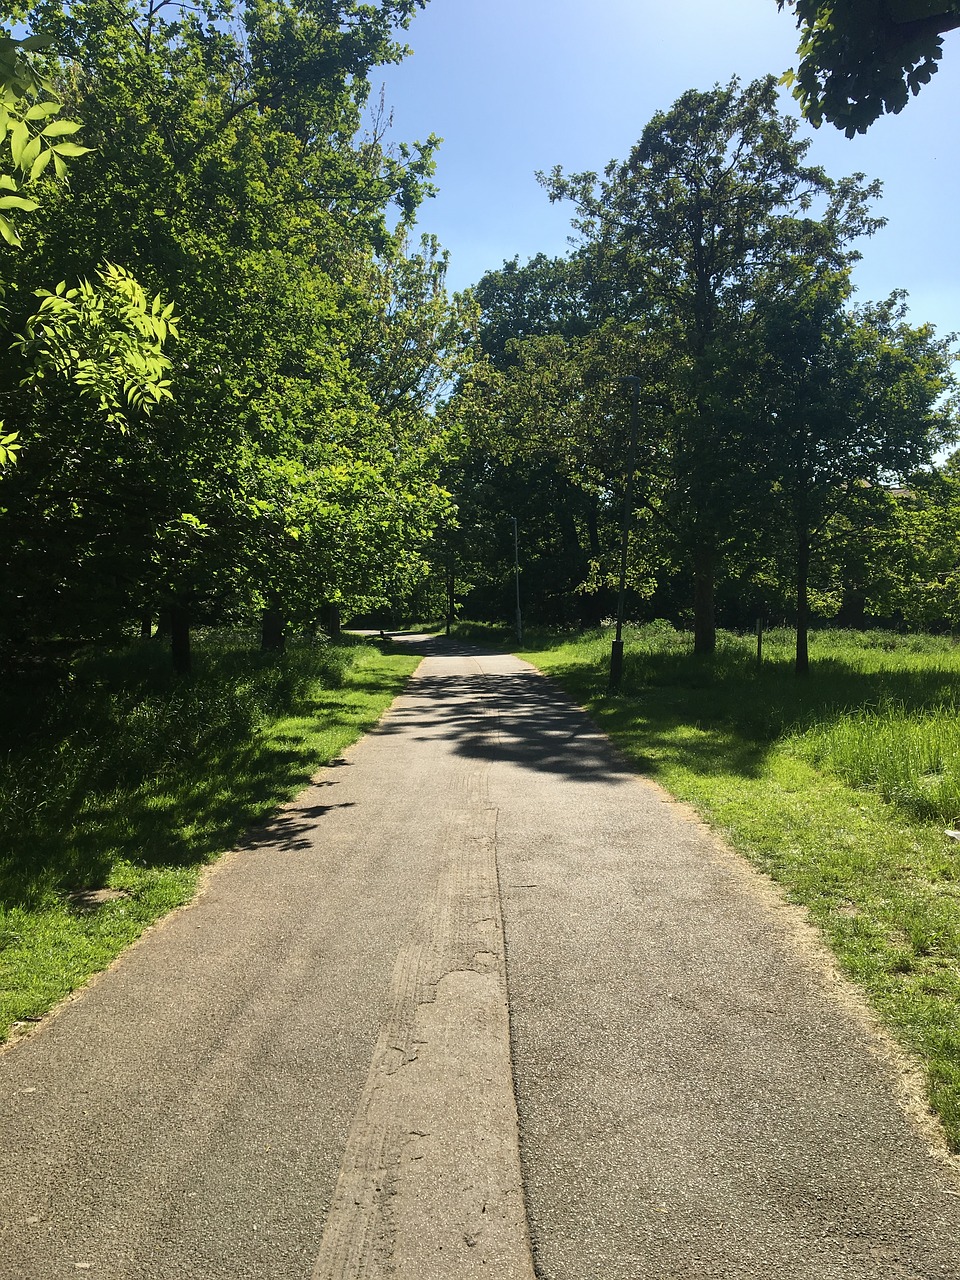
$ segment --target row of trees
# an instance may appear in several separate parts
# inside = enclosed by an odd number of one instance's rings
[[[550,199],[572,203],[577,247],[565,258],[506,263],[462,298],[447,298],[444,253],[429,237],[410,249],[410,230],[429,185],[435,142],[392,146],[383,108],[365,119],[371,69],[404,55],[396,39],[425,1],[207,0],[185,7],[168,0],[42,0],[32,13],[43,40],[0,37],[0,230],[11,247],[0,260],[4,361],[0,382],[0,649],[16,650],[50,637],[88,638],[165,620],[178,667],[188,668],[190,625],[261,615],[264,647],[281,648],[287,626],[418,601],[428,610],[459,583],[477,609],[496,612],[516,516],[524,539],[524,594],[545,619],[595,621],[611,609],[627,456],[636,455],[629,579],[635,606],[681,617],[691,606],[698,652],[714,650],[718,603],[733,623],[795,606],[801,671],[811,602],[859,616],[869,607],[928,621],[955,620],[957,575],[950,540],[958,477],[928,465],[954,432],[951,340],[909,321],[903,296],[855,306],[849,275],[862,243],[881,223],[871,210],[879,191],[860,174],[837,181],[808,163],[795,121],[779,113],[774,79],[689,93],[652,119],[628,159],[596,173],[540,175]]]
[[[861,241],[881,225],[871,210],[879,191],[860,174],[836,181],[807,163],[795,121],[778,111],[775,81],[770,79],[684,94],[669,111],[656,114],[626,162],[610,164],[603,175],[554,172],[541,177],[551,199],[572,202],[578,246],[567,258],[507,264],[478,283],[482,356],[458,390],[456,409],[470,440],[450,487],[466,496],[466,522],[502,530],[507,502],[519,513],[529,556],[544,570],[527,576],[527,591],[542,611],[584,617],[610,606],[634,390],[640,399],[633,533],[628,574],[635,602],[653,600],[660,611],[675,613],[684,593],[691,602],[697,652],[714,651],[718,592],[736,621],[784,607],[788,580],[798,623],[797,669],[806,671],[811,590],[821,604],[842,576],[855,583],[850,551],[861,529],[881,530],[890,520],[892,484],[908,484],[916,511],[933,483],[918,476],[954,434],[951,339],[910,321],[901,294],[876,304],[854,305],[850,274]],[[464,538],[461,574],[482,584],[485,553],[472,565]]]
[[[10,650],[47,638],[115,635],[134,618],[166,621],[178,667],[188,668],[190,625],[262,614],[264,646],[281,648],[286,627],[368,608],[408,594],[423,575],[432,531],[451,514],[441,477],[449,443],[431,405],[466,351],[470,303],[446,297],[444,253],[430,238],[411,248],[410,230],[429,183],[436,138],[410,146],[390,143],[388,118],[368,105],[370,70],[404,56],[397,37],[426,0],[322,0],[204,0],[188,6],[165,0],[40,0],[30,18],[45,39],[17,49],[19,81],[7,74],[8,217],[13,243],[1,259],[0,406],[6,462],[0,482],[0,645]]]

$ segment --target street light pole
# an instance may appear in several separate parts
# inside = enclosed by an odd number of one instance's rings
[[[446,636],[450,638],[455,606],[455,562],[452,547],[448,545],[447,584]]]
[[[520,600],[520,586],[519,567],[518,544],[518,532],[517,519],[514,515],[512,518],[514,537],[515,564],[516,610],[516,625],[518,644],[522,643],[522,622]]]
[[[622,631],[624,614],[629,535],[632,513],[633,491],[639,421],[639,408],[641,379],[631,375],[621,379],[632,388],[631,411],[631,427],[625,481],[625,492],[621,531],[621,545],[618,600],[616,624],[616,637],[612,644],[609,683],[609,690],[613,693],[619,692],[622,680],[623,662],[623,648]]]

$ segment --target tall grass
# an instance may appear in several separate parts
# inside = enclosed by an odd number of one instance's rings
[[[923,711],[908,711],[902,704],[891,704],[873,711],[856,709],[822,724],[814,725],[796,739],[795,749],[821,768],[826,768],[853,786],[877,791],[884,799],[923,820],[932,820],[955,827],[960,823],[960,722],[955,705]]]
[[[621,705],[656,706],[667,715],[674,690],[681,718],[694,711],[694,724],[730,731],[760,752],[779,744],[855,787],[868,789],[920,819],[960,826],[960,648],[948,637],[845,630],[814,632],[811,637],[811,675],[799,680],[792,674],[794,633],[781,628],[764,634],[762,662],[758,665],[755,636],[719,631],[716,656],[705,661],[692,655],[692,637],[664,620],[626,628]],[[603,692],[609,660],[610,632],[597,629],[542,648],[552,650],[551,661],[577,672],[583,691],[597,697]]]

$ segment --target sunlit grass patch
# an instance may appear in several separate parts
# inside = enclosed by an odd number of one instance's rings
[[[896,804],[918,817],[953,826],[960,824],[960,722],[955,705],[910,713],[900,705],[888,705],[879,710],[859,709],[811,728],[796,738],[796,749],[854,786],[875,790],[886,800]]]

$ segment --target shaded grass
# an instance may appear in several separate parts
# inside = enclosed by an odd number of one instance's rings
[[[148,643],[119,654],[88,655],[57,676],[11,684],[0,698],[0,723],[7,727],[3,751],[4,786],[0,802],[0,1039],[15,1022],[35,1019],[105,965],[161,915],[191,898],[202,866],[235,843],[239,835],[301,789],[315,771],[372,726],[403,685],[419,659],[358,644],[305,647],[278,658],[251,653],[239,640],[210,636],[197,646],[195,675],[186,680],[171,677],[166,656]],[[109,888],[116,896],[95,906],[85,892]]]
[[[960,1150],[960,846],[944,837],[942,828],[956,801],[947,781],[958,776],[955,691],[960,687],[960,653],[947,639],[851,633],[819,633],[812,638],[810,678],[798,681],[792,673],[789,635],[768,636],[765,665],[757,670],[752,639],[724,635],[714,662],[694,658],[688,637],[664,625],[627,631],[623,695],[607,696],[610,636],[597,633],[523,655],[563,684],[638,765],[679,798],[689,802],[732,844],[778,881],[790,899],[807,907],[849,976],[859,983],[894,1035],[923,1065],[931,1101],[955,1149]]]

